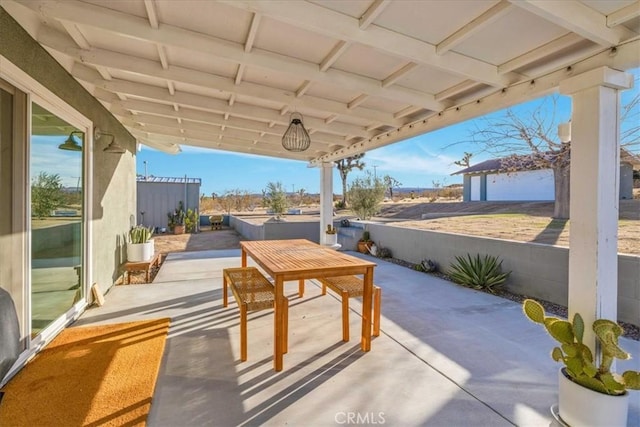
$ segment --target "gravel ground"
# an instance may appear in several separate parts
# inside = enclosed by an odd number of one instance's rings
[[[548,315],[551,315],[567,319],[567,308],[561,305],[535,298],[545,309]],[[626,322],[619,321],[618,323],[624,328],[624,337],[638,341],[640,341],[640,327]],[[528,296],[512,293],[506,290],[497,290],[495,295],[515,302],[522,303]],[[393,258],[386,258],[385,261],[391,262],[414,270],[415,264],[406,261]],[[447,275],[441,272],[424,273],[426,274],[431,274],[447,281],[451,281]]]

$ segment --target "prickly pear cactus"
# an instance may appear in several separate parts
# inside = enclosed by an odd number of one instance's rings
[[[640,390],[640,372],[632,371],[625,371],[622,376],[613,374],[610,370],[613,360],[617,358],[623,360],[629,359],[630,355],[619,347],[618,339],[623,333],[623,329],[615,322],[605,319],[597,319],[592,326],[600,347],[600,366],[595,366],[593,355],[589,347],[583,344],[584,322],[580,314],[576,313],[573,318],[572,322],[554,317],[547,317],[543,307],[536,300],[526,299],[523,303],[523,310],[528,319],[536,323],[543,325],[551,337],[558,341],[561,345],[552,350],[551,356],[554,361],[565,363],[567,373],[576,383],[593,390],[612,395],[623,394],[627,389]]]

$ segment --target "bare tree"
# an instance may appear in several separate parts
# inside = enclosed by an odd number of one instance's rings
[[[383,182],[387,189],[389,193],[390,198],[393,200],[393,189],[401,186],[403,184],[399,182],[399,181],[392,177],[386,174],[383,178]]]
[[[569,218],[570,178],[570,143],[560,142],[557,132],[558,119],[557,108],[558,95],[547,98],[529,115],[523,117],[509,108],[502,117],[481,119],[472,133],[472,142],[480,146],[482,151],[501,158],[500,171],[508,173],[525,170],[551,169],[554,175],[555,197],[554,218],[565,219]],[[632,150],[640,146],[640,122],[638,118],[640,107],[640,94],[636,94],[629,102],[624,104],[621,109],[621,126],[620,143],[628,150]]]
[[[348,200],[347,183],[347,177],[349,172],[355,169],[363,170],[365,164],[362,160],[365,153],[361,153],[359,154],[335,161],[336,166],[340,174],[342,182],[342,192],[343,196],[342,203],[343,207],[347,207]]]
[[[461,160],[455,161],[454,162],[456,165],[467,168],[470,167],[470,162],[471,158],[473,155],[473,153],[467,152],[465,152],[463,157]]]

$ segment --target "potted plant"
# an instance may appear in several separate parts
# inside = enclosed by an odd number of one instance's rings
[[[177,208],[172,212],[168,212],[169,222],[169,228],[173,227],[174,234],[184,234],[185,230],[185,220],[186,214],[184,210],[184,206],[182,201],[180,201]]]
[[[139,225],[131,228],[128,234],[127,251],[127,260],[130,262],[135,262],[146,261],[152,258],[154,254],[154,242],[151,238],[153,234],[153,230],[150,226],[149,228]]]
[[[337,230],[332,224],[328,224],[326,229],[325,232],[325,244],[330,245],[332,246],[337,244]]]
[[[365,230],[361,238],[358,242],[358,252],[366,254],[368,254],[370,249],[374,244],[374,242],[370,239],[370,235],[369,231]]]
[[[583,343],[584,322],[580,314],[576,313],[571,321],[545,316],[544,307],[534,300],[526,299],[523,304],[524,313],[532,321],[543,325],[549,334],[562,344],[552,350],[551,356],[555,361],[565,363],[559,374],[559,397],[558,408],[561,421],[571,426],[626,426],[628,410],[628,390],[640,390],[640,372],[627,370],[621,375],[611,372],[611,366],[614,359],[628,360],[631,356],[619,347],[618,338],[624,331],[617,323],[606,319],[596,319],[592,325],[597,341],[595,358],[590,348]]]

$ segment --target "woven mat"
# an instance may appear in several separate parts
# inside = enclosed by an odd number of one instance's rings
[[[145,425],[163,353],[170,320],[165,318],[153,320],[95,326],[66,328],[41,352],[31,361],[3,388],[4,396],[0,405],[0,426],[124,426]]]

